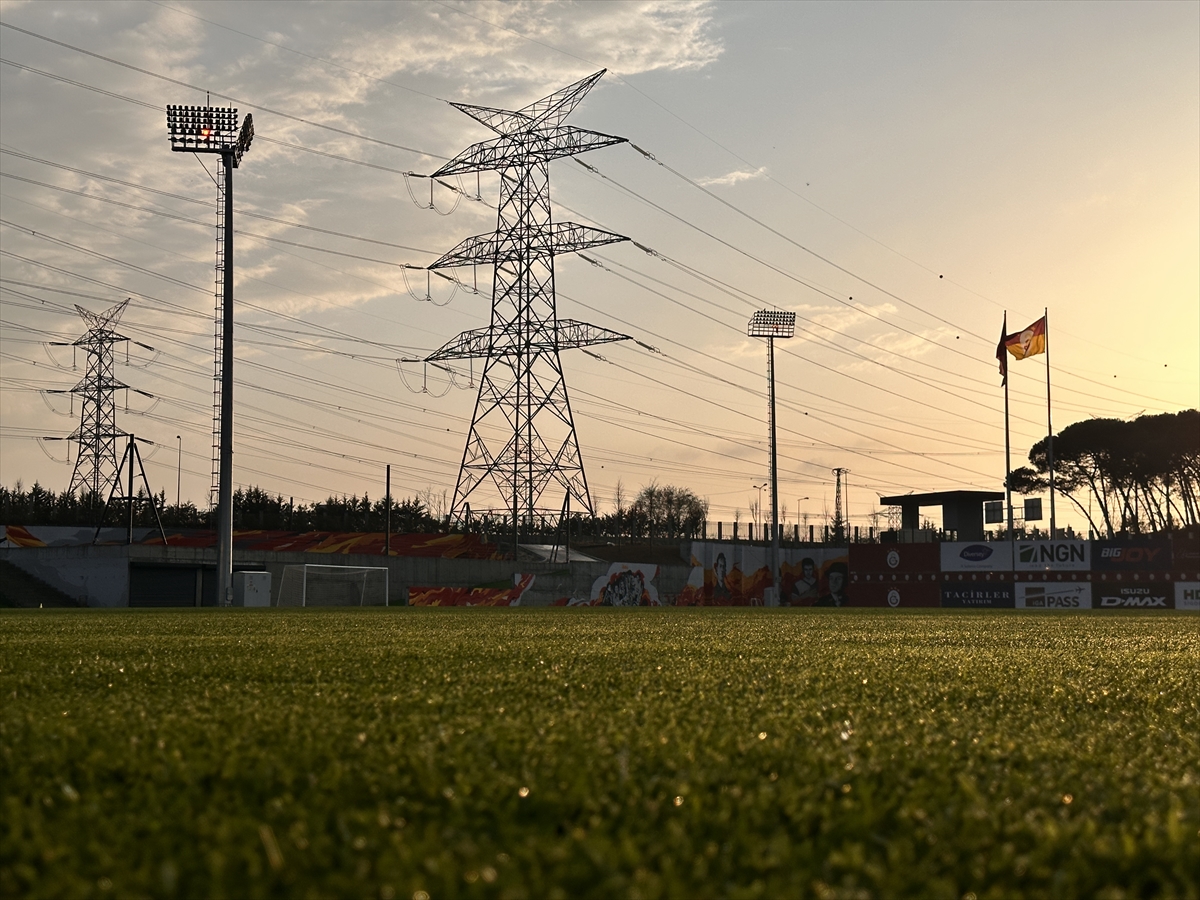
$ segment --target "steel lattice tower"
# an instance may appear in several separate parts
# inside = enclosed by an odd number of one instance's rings
[[[96,315],[76,305],[76,309],[88,327],[88,331],[71,345],[87,352],[87,369],[84,378],[67,392],[82,397],[82,404],[79,428],[67,438],[78,442],[79,449],[69,489],[72,493],[81,488],[98,496],[113,483],[118,471],[117,440],[127,434],[116,426],[115,391],[129,387],[114,377],[113,344],[130,340],[113,330],[129,303],[127,299]]]
[[[569,222],[553,222],[550,200],[549,162],[627,140],[562,124],[605,72],[601,71],[516,111],[457,104],[452,105],[495,132],[499,137],[472,145],[434,173],[432,177],[496,170],[501,178],[496,232],[470,237],[432,264],[430,269],[486,264],[495,266],[490,326],[465,332],[426,358],[426,363],[482,357],[486,359],[450,514],[461,521],[475,491],[498,492],[504,515],[512,514],[515,535],[523,522],[532,527],[538,517],[558,517],[574,499],[577,511],[593,512],[559,354],[561,350],[628,339],[625,335],[577,321],[557,319],[554,256],[626,240],[623,236]]]
[[[843,502],[843,476],[849,475],[849,469],[842,467],[831,469],[836,478],[835,508],[833,521],[834,541],[840,543],[848,538],[848,527]]]

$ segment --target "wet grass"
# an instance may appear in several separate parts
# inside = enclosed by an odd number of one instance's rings
[[[7,896],[267,896],[455,897],[654,896],[1197,897],[1200,887],[1200,617],[1161,613],[1119,615],[716,609],[680,610],[33,611],[0,613],[0,894]]]

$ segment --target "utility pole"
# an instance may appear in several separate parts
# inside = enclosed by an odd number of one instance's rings
[[[232,606],[233,456],[233,169],[238,167],[254,136],[252,116],[247,114],[239,131],[237,110],[233,108],[185,106],[167,106],[167,126],[172,151],[216,154],[220,156],[223,179],[218,179],[218,221],[223,233],[218,249],[218,268],[222,283],[219,353],[219,416],[218,518],[218,605]]]
[[[768,385],[768,423],[770,454],[771,516],[772,539],[770,564],[771,574],[772,605],[779,603],[780,567],[780,540],[778,520],[778,479],[774,359],[774,339],[779,338],[790,338],[794,336],[796,313],[773,310],[755,311],[748,324],[747,333],[749,337],[762,337],[767,339],[768,359],[767,375]]]

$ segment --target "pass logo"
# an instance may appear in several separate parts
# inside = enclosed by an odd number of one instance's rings
[[[986,560],[992,556],[993,552],[992,548],[981,544],[973,544],[962,549],[959,554],[962,559],[975,562]]]
[[[1031,586],[1026,589],[1025,596],[1025,607],[1030,608],[1076,608],[1080,606],[1079,596],[1077,592],[1065,593],[1048,593],[1045,588]]]

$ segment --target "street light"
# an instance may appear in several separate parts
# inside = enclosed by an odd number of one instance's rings
[[[754,313],[748,324],[747,336],[766,338],[768,347],[768,365],[770,464],[772,542],[771,549],[771,583],[774,602],[778,602],[779,569],[778,480],[776,427],[774,361],[774,339],[779,338],[790,338],[794,336],[796,313],[776,310],[759,310]]]
[[[219,179],[218,228],[223,230],[217,265],[223,276],[221,344],[220,418],[220,452],[218,490],[218,605],[232,605],[232,543],[233,505],[232,501],[233,409],[233,169],[237,168],[251,144],[254,134],[252,116],[247,113],[239,130],[237,108],[230,108],[169,105],[167,109],[167,128],[172,151],[219,154],[224,170],[223,184]]]
[[[762,516],[762,490],[769,485],[769,482],[765,482],[761,484],[753,484],[751,489],[756,489],[758,492],[758,504],[757,508],[756,523],[758,520],[758,516]]]
[[[181,503],[181,435],[177,435],[178,448],[177,455],[177,510]]]

